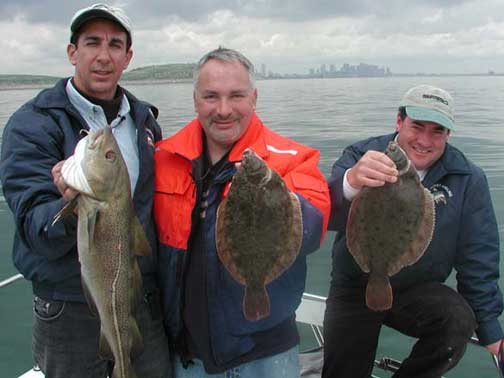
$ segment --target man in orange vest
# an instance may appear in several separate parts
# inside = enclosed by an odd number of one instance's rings
[[[205,55],[199,62],[195,73],[194,102],[197,117],[173,136],[157,144],[155,156],[155,187],[154,210],[160,243],[159,265],[163,295],[165,321],[175,358],[175,377],[204,377],[222,374],[242,377],[289,378],[300,376],[297,345],[299,341],[295,320],[295,311],[301,300],[306,278],[306,255],[318,249],[324,236],[328,220],[330,205],[327,184],[318,167],[319,151],[274,133],[264,125],[255,113],[257,94],[253,79],[253,67],[250,61],[239,52],[223,48],[219,48]],[[302,213],[303,239],[299,254],[292,266],[266,287],[272,305],[270,315],[258,321],[248,321],[242,313],[243,286],[233,280],[217,257],[215,237],[216,212],[236,171],[235,163],[241,161],[243,152],[247,147],[251,149],[282,177],[289,190],[294,193],[299,201]]]

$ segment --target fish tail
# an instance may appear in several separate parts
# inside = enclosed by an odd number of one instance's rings
[[[118,364],[114,362],[114,367],[112,373],[112,378],[137,378],[137,376],[133,367],[130,359],[128,358],[123,361],[123,365]]]
[[[243,309],[245,318],[250,321],[257,321],[266,317],[270,315],[270,301],[265,287],[252,287],[247,286],[245,289],[245,293],[243,301]]]
[[[366,303],[367,307],[374,311],[384,311],[390,309],[392,306],[392,300],[393,298],[392,289],[387,275],[375,274],[371,271],[366,289]]]

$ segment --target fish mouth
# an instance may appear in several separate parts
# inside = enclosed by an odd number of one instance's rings
[[[245,149],[242,155],[242,167],[245,166],[254,171],[260,168],[262,159],[250,148],[246,148],[248,149]]]
[[[266,185],[272,178],[272,171],[267,166],[263,159],[256,154],[250,147],[244,150],[242,157],[242,161],[238,171],[245,170],[249,181],[256,182],[259,187]],[[261,178],[258,183],[258,178]]]
[[[397,143],[398,142],[393,141],[389,142],[388,149],[391,151],[395,151],[398,145]]]
[[[107,127],[106,128],[100,129],[94,132],[89,133],[87,137],[88,139],[87,145],[86,148],[94,150],[95,149],[99,147],[101,143],[100,143]]]
[[[104,128],[88,134],[88,141],[87,148],[91,150],[101,149],[105,143],[112,137],[112,129],[109,125]],[[105,150],[105,159],[111,162],[115,161],[116,157],[116,152],[112,149],[114,148],[110,148]]]
[[[256,155],[254,151],[250,148],[246,148],[243,152],[243,156],[242,154],[243,160],[249,159],[253,156]]]
[[[396,149],[400,151],[402,155],[407,156],[407,154],[403,148],[397,143],[396,142],[393,146],[394,150]]]

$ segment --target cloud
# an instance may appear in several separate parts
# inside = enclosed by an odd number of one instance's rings
[[[63,75],[71,72],[70,67],[63,69],[67,60],[66,55],[67,33],[63,30],[50,24],[30,24],[21,19],[17,19],[12,21],[0,23],[0,35],[2,35],[0,42],[0,73],[23,73],[57,75]]]
[[[194,62],[206,52],[220,45],[238,49],[260,66],[263,62],[273,71],[285,73],[306,73],[309,67],[318,67],[321,63],[340,65],[344,63],[357,64],[361,62],[391,67],[393,72],[485,72],[490,69],[504,73],[504,2],[500,0],[414,0],[406,2],[399,0],[345,0],[341,1],[275,0],[219,0],[153,1],[124,0],[113,3],[123,6],[134,24],[133,45],[135,54],[130,68],[151,64]],[[67,74],[72,71],[65,54],[70,19],[77,8],[90,4],[85,1],[19,1],[3,0],[0,4],[0,31],[3,37],[0,43],[3,53],[0,57],[0,73],[23,72],[53,74]]]
[[[130,15],[134,15],[140,25],[144,26],[148,23],[162,22],[169,16],[191,22],[204,21],[208,15],[218,11],[227,10],[238,16],[276,20],[293,21],[321,20],[329,18],[350,16],[355,18],[373,15],[385,16],[393,14],[400,16],[423,9],[440,9],[458,7],[464,4],[475,2],[472,0],[411,0],[406,3],[401,0],[337,0],[194,0],[142,0],[116,0],[107,3],[123,7]],[[89,5],[90,1],[30,0],[3,0],[0,4],[0,19],[12,19],[21,14],[29,21],[38,22],[42,21],[66,24],[76,10]]]
[[[78,1],[72,0],[68,1],[48,0],[2,0],[0,3],[0,21],[12,21],[16,19],[23,19],[30,23],[54,23],[60,26],[68,25],[71,18],[76,10],[91,4],[89,1]]]

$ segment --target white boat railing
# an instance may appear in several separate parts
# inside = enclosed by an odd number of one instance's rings
[[[323,347],[324,343],[323,332],[322,330],[326,299],[325,297],[312,294],[304,293],[299,307],[296,312],[296,321],[302,323],[308,324],[310,326],[317,343],[319,347]],[[383,357],[379,360],[374,360],[374,366],[385,371],[396,372],[400,367],[402,362],[389,357]],[[16,274],[9,278],[0,282],[0,289],[9,285],[23,278],[22,274]],[[35,368],[17,378],[43,378],[44,374]],[[497,370],[497,377],[504,378],[500,369],[497,357],[491,354],[493,362]],[[472,344],[481,346],[477,337],[473,336],[470,341]],[[379,378],[373,375],[372,378]]]
[[[17,274],[7,279],[0,282],[0,288],[2,288],[14,282],[23,278],[24,277],[20,274]]]

